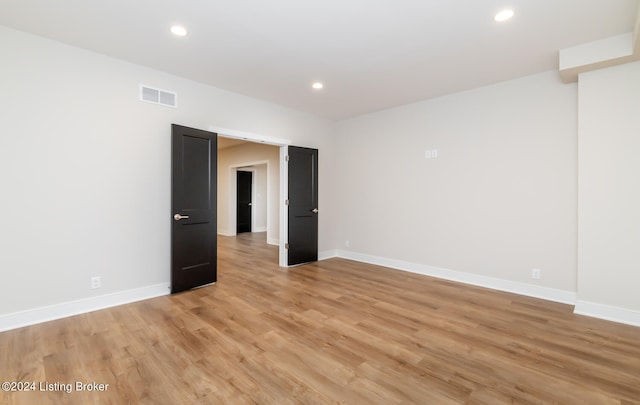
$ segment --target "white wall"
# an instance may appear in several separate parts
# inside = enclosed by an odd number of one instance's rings
[[[561,84],[557,72],[549,72],[342,121],[337,125],[338,185],[340,213],[338,237],[345,256],[393,264],[402,261],[401,267],[462,273],[461,280],[499,280],[526,284],[513,289],[526,292],[527,285],[538,287],[537,291],[556,290],[570,294],[559,294],[568,299],[576,292],[577,143],[577,86]],[[439,149],[438,159],[424,159],[426,149]],[[531,268],[542,269],[542,279],[531,280]],[[344,247],[344,240],[349,240],[350,247]]]
[[[2,128],[0,139],[0,213],[0,265],[3,289],[0,299],[0,318],[6,314],[150,286],[167,286],[170,269],[170,124],[175,123],[205,129],[212,125],[291,140],[294,145],[320,148],[320,198],[324,209],[320,221],[320,249],[335,249],[330,224],[335,223],[334,209],[328,196],[333,194],[333,124],[323,119],[257,100],[6,28],[0,26],[0,109]],[[175,109],[138,102],[139,83],[177,92],[179,107]],[[90,290],[90,276],[102,276],[102,289]]]
[[[325,257],[335,253],[364,260],[381,259],[412,269],[463,275],[459,279],[545,296],[553,291],[579,293],[579,303],[620,309],[627,314],[640,312],[637,290],[639,226],[636,150],[639,146],[639,64],[635,63],[584,74],[580,76],[580,164],[577,159],[578,87],[559,82],[557,72],[545,73],[333,123],[326,120],[6,28],[0,27],[0,113],[3,125],[0,140],[0,267],[4,289],[0,297],[0,330],[21,317],[19,311],[47,308],[86,310],[88,300],[169,283],[170,186],[170,123],[205,129],[215,126],[290,140],[295,145],[320,149],[319,249]],[[138,102],[139,83],[178,92],[179,108],[174,109]],[[102,289],[90,290],[89,278],[102,275]],[[425,149],[439,149],[438,159],[424,159]],[[532,280],[529,273],[533,267],[542,269],[542,280]],[[42,320],[37,310],[31,321]]]
[[[640,325],[640,84],[640,61],[619,66],[581,74],[579,80],[579,254],[578,311],[615,319],[622,314],[615,308],[627,311],[626,316],[632,316],[635,311],[635,322]]]
[[[255,189],[252,197],[254,201],[254,210],[252,219],[254,223],[253,228],[253,232],[267,232],[267,226],[270,222],[268,220],[268,208],[275,206],[273,209],[277,214],[278,195],[270,204],[268,198],[269,187],[274,188],[278,181],[274,180],[270,180],[277,182],[274,184],[270,184],[268,173],[270,165],[264,164],[252,166],[255,171],[253,181]],[[278,222],[279,218],[275,217],[276,222]],[[276,236],[275,240],[280,240]]]
[[[218,152],[218,232],[224,235],[234,234],[234,222],[236,211],[230,204],[230,199],[236,194],[235,169],[239,166],[245,166],[257,162],[267,161],[268,173],[257,169],[254,180],[259,191],[264,189],[264,202],[268,210],[262,224],[263,227],[267,227],[267,237],[270,243],[278,243],[279,237],[279,208],[280,182],[279,147],[255,143],[248,143],[223,149]],[[259,209],[261,199],[254,195],[257,201]],[[257,222],[262,219],[256,218]]]

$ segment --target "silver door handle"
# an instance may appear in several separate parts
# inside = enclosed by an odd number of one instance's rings
[[[252,203],[250,202],[249,201],[248,206],[252,206]]]
[[[313,208],[315,209],[311,210],[312,212],[317,214],[319,212],[318,208]]]
[[[178,221],[182,219],[187,219],[190,217],[188,216],[183,216],[179,214],[175,214],[173,218],[174,218],[174,220]]]

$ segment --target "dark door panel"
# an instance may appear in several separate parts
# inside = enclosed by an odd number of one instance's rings
[[[252,172],[246,171],[237,171],[237,192],[236,231],[237,233],[250,232],[252,231],[252,183],[253,179]]]
[[[309,262],[317,261],[318,255],[318,149],[289,146],[288,151],[289,160],[288,167],[288,188],[289,192],[288,221],[288,265],[294,265]]]
[[[173,124],[172,129],[172,170],[171,253],[171,292],[174,293],[215,282],[217,278],[217,162],[217,134]]]

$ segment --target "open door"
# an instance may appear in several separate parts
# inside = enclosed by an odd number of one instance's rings
[[[318,150],[316,149],[288,146],[288,203],[288,265],[293,265],[316,261],[318,257]]]
[[[171,292],[174,293],[215,282],[217,277],[217,134],[210,132],[172,124],[172,170],[171,253]]]

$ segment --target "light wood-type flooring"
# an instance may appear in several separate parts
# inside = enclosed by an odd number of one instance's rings
[[[465,285],[336,258],[289,269],[278,268],[276,247],[266,245],[264,234],[243,234],[237,238],[220,236],[218,283],[208,287],[0,333],[0,380],[53,384],[74,384],[71,394],[59,390],[0,393],[0,404],[327,404],[335,403],[354,404],[640,404],[640,328],[574,315],[571,306]],[[77,382],[107,384],[106,391],[75,391]]]

